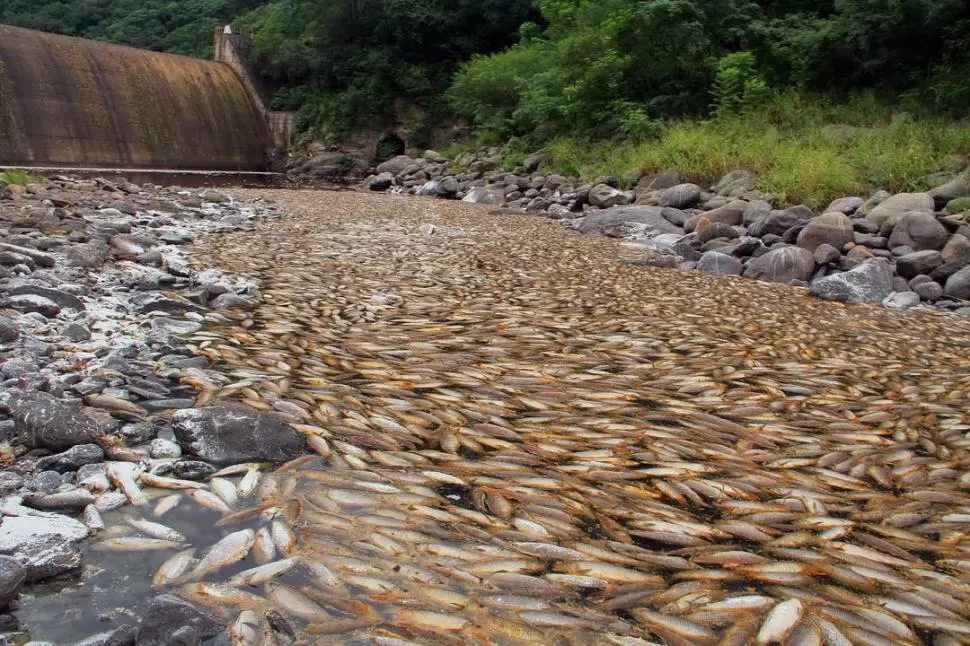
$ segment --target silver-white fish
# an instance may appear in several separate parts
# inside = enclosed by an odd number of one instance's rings
[[[251,529],[246,529],[229,534],[212,546],[193,571],[189,574],[189,578],[197,580],[245,558],[252,548],[255,541],[255,532]]]

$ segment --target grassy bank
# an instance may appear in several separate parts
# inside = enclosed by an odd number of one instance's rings
[[[866,195],[879,187],[892,191],[923,190],[934,180],[929,175],[961,169],[970,155],[970,125],[936,117],[924,118],[898,113],[871,97],[862,97],[848,104],[832,105],[790,94],[774,97],[768,105],[754,113],[716,120],[685,120],[666,123],[657,139],[643,142],[615,141],[592,142],[578,138],[558,138],[545,146],[551,157],[549,170],[590,179],[600,175],[620,175],[635,169],[648,173],[671,169],[678,171],[683,180],[707,185],[734,168],[745,168],[757,174],[759,190],[777,195],[785,203],[804,203],[819,209],[833,199],[852,194]]]
[[[38,183],[44,180],[43,176],[30,173],[26,171],[18,169],[10,169],[0,173],[0,180],[8,184],[12,184],[26,187],[29,183]]]

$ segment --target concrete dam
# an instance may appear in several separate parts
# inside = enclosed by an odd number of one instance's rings
[[[215,62],[0,25],[0,166],[80,168],[84,167],[234,171],[264,171],[269,150],[286,147],[293,123],[292,113],[269,112],[246,63],[244,39],[221,27],[215,31]]]

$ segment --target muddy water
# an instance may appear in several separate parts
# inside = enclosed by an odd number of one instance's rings
[[[221,538],[245,528],[276,528],[240,561],[162,587],[233,619],[252,610],[262,643],[284,643],[291,638],[265,615],[278,612],[298,643],[666,644],[764,643],[949,644],[970,642],[970,407],[970,322],[962,318],[820,302],[793,288],[624,265],[616,242],[577,237],[542,219],[486,215],[482,209],[454,203],[319,192],[280,192],[275,195],[296,217],[247,234],[215,237],[196,249],[208,262],[261,281],[262,299],[253,311],[216,312],[190,341],[224,370],[224,383],[200,385],[200,403],[236,403],[280,414],[305,436],[321,459],[263,475],[261,486],[226,515],[242,521],[214,526],[214,515],[187,498],[159,520],[187,535],[200,557]],[[89,562],[109,564],[132,608],[140,604],[160,555],[100,553]],[[233,575],[262,561],[274,563],[296,558],[286,573],[222,587]]]

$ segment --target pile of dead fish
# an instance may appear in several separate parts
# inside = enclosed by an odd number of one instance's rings
[[[326,195],[292,192],[277,199],[298,216],[256,236],[230,235],[205,242],[196,253],[263,285],[254,310],[208,313],[209,327],[188,337],[194,351],[216,362],[226,379],[199,387],[207,404],[236,402],[287,420],[319,455],[290,462],[271,475],[244,464],[200,484],[169,482],[218,517],[205,546],[180,540],[194,528],[165,519],[180,498],[139,506],[120,529],[106,528],[100,548],[162,550],[172,555],[153,575],[156,587],[202,607],[236,643],[465,644],[970,644],[970,359],[970,323],[963,318],[809,300],[787,288],[731,279],[717,283],[618,263],[614,242],[576,237],[546,222],[513,216],[490,218],[474,207],[446,202],[413,202],[353,194]]]

